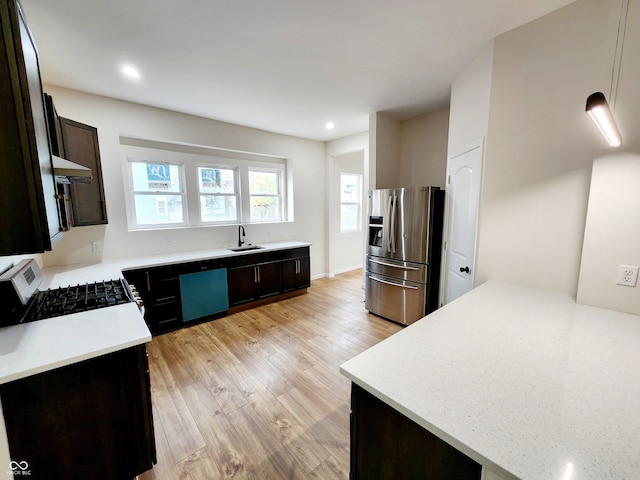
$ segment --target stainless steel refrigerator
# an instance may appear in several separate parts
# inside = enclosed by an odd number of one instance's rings
[[[366,259],[366,309],[375,314],[396,322],[407,325],[412,323],[438,308],[438,303],[443,225],[444,191],[438,187],[413,187],[369,191],[367,252]]]

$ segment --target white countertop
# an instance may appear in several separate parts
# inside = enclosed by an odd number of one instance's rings
[[[80,284],[88,282],[120,278],[123,271],[141,268],[153,267],[198,261],[210,259],[244,256],[274,251],[310,246],[310,243],[295,241],[264,243],[259,244],[260,249],[234,252],[226,248],[219,248],[197,251],[128,258],[98,263],[65,265],[45,268],[42,272],[46,275],[40,289],[53,288],[61,286]]]
[[[503,478],[570,480],[640,479],[640,316],[580,305],[569,295],[495,282],[488,282],[343,364],[340,371],[357,384]]]
[[[151,335],[146,324],[135,303],[121,305],[68,315],[7,327],[0,329],[0,384],[144,343],[151,341]],[[302,242],[279,242],[260,245],[265,248],[240,252],[233,252],[227,249],[216,249],[174,254],[132,258],[96,264],[67,265],[43,268],[44,279],[39,290],[120,278],[123,271],[132,269],[251,254],[307,246],[311,244]]]
[[[151,335],[135,303],[129,303],[110,307],[2,328],[0,332],[0,384],[82,361],[144,343],[151,340]]]

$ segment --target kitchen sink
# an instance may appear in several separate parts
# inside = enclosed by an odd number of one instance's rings
[[[253,245],[247,245],[245,246],[238,247],[232,248],[228,248],[228,250],[236,252],[248,251],[253,250],[263,249],[264,247]]]

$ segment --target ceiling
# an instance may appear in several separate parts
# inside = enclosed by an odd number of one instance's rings
[[[401,120],[448,105],[450,86],[493,37],[572,2],[568,0],[314,0],[120,0],[96,1],[62,0],[20,0],[38,47],[43,82],[68,88],[309,139],[329,140],[368,130],[369,112],[385,111]],[[123,64],[135,65],[142,74],[135,82],[122,76],[119,70]],[[324,128],[327,121],[335,122],[334,130]]]

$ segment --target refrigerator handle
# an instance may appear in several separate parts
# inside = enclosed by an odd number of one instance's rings
[[[410,285],[406,285],[393,282],[377,278],[370,275],[370,277],[369,275],[370,280],[374,281],[388,285],[398,287],[405,289],[418,290],[419,288],[420,287]]]
[[[390,194],[387,203],[386,214],[384,218],[384,224],[383,228],[385,235],[384,241],[386,244],[386,248],[387,252],[391,253],[391,232],[390,234],[391,228],[391,214],[393,198]]]
[[[420,268],[403,265],[398,265],[370,258],[369,261],[370,263],[374,263],[379,265],[391,267],[406,270],[419,271],[419,269]]]
[[[395,254],[396,250],[395,242],[396,236],[396,218],[397,202],[397,198],[394,194],[390,203],[391,207],[391,219],[390,221],[391,225],[389,231],[389,238],[390,252]]]

